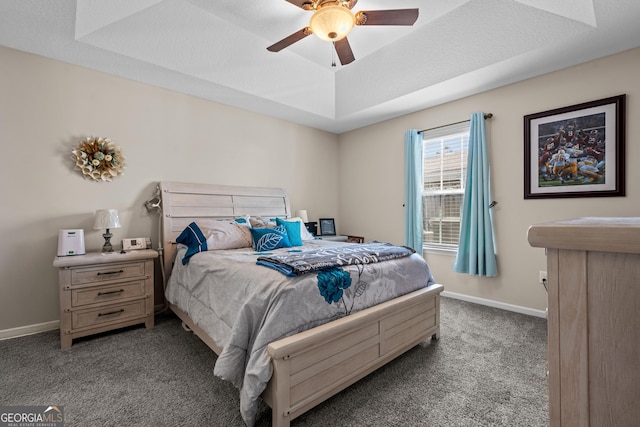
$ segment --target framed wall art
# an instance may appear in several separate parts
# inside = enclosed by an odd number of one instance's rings
[[[327,236],[331,236],[336,235],[336,233],[335,222],[333,218],[319,218],[320,234],[320,235]]]
[[[524,168],[524,199],[587,197],[625,196],[625,166],[624,161],[625,139],[625,94],[612,97],[524,116],[524,137],[525,145]]]

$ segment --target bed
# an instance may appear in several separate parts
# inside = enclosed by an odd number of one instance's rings
[[[439,332],[440,294],[444,287],[430,280],[407,293],[342,316],[336,316],[317,325],[313,322],[301,323],[293,332],[273,331],[263,337],[252,337],[251,341],[268,340],[270,335],[282,337],[266,343],[264,347],[256,345],[261,351],[259,358],[267,358],[268,376],[260,396],[272,409],[272,425],[279,427],[289,426],[292,420],[400,355],[426,339],[437,339]],[[200,264],[206,268],[208,257],[229,257],[222,261],[216,261],[216,265],[229,264],[232,258],[250,260],[239,271],[254,271],[253,276],[282,276],[281,280],[312,280],[296,277],[287,279],[279,271],[256,265],[257,256],[253,249],[211,251],[193,256],[187,266],[181,263],[186,248],[175,241],[191,223],[206,224],[212,221],[233,220],[249,216],[256,217],[290,219],[290,203],[285,191],[277,188],[245,187],[167,182],[161,182],[159,186],[162,202],[162,257],[165,276],[168,280],[166,293],[170,308],[183,322],[188,329],[192,331],[219,356],[216,362],[216,375],[220,376],[218,369],[237,356],[226,357],[238,345],[233,341],[237,329],[223,312],[225,308],[208,307],[212,316],[204,316],[204,311],[189,306],[177,290],[180,277],[196,277],[190,269]],[[254,420],[244,405],[245,395],[243,379],[225,377],[241,389],[241,414],[250,426]],[[252,359],[243,360],[247,372],[243,378],[264,377],[263,373],[254,374]],[[250,308],[247,314],[242,314],[240,306],[230,301],[227,311],[238,312],[238,317],[254,315],[256,308]],[[181,287],[191,287],[194,293],[213,292],[210,286],[195,284]],[[328,242],[305,242],[304,250],[322,248]],[[293,312],[285,301],[281,313]],[[204,280],[205,274],[201,278],[191,280],[195,283]],[[275,309],[271,307],[263,309],[265,313]],[[400,264],[399,272],[405,271],[405,267]],[[352,242],[340,245],[357,245]],[[249,406],[255,403],[249,399]]]

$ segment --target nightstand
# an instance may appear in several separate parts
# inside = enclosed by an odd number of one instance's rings
[[[158,255],[157,251],[148,249],[120,253],[116,252],[108,253],[96,252],[73,256],[59,257],[54,258],[53,266],[59,269],[60,331],[61,349],[70,348],[73,339],[93,334],[142,323],[148,328],[152,328],[154,324],[154,260]]]
[[[316,236],[322,240],[333,241],[345,242],[352,243],[364,243],[364,237],[359,236],[345,235],[332,235],[328,236]]]
[[[346,242],[348,238],[348,236],[344,235],[319,235],[321,236],[316,236],[320,239],[330,241],[342,242]]]

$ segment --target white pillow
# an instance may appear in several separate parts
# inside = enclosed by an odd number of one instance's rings
[[[214,221],[205,223],[201,228],[203,234],[206,238],[208,250],[236,249],[239,248],[252,247],[253,243],[250,231],[248,227],[233,221]]]
[[[301,237],[302,241],[315,240],[315,238],[307,229],[301,217],[294,217],[292,218],[285,219],[288,221],[296,221],[300,222],[301,229],[300,232]]]
[[[255,217],[251,216],[249,219],[250,227],[255,228],[272,228],[276,227],[275,219],[274,222],[267,218],[259,217]]]

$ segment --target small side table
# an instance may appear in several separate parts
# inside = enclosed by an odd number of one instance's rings
[[[96,252],[73,256],[55,257],[53,266],[59,268],[60,328],[61,349],[71,348],[73,339],[141,323],[151,329],[154,325],[154,260],[158,255],[157,251],[148,249],[120,253],[116,252],[108,253]]]
[[[316,236],[320,239],[329,241],[333,241],[353,243],[364,243],[364,237],[359,236],[345,235],[332,235],[326,236],[319,235],[321,236]]]
[[[330,241],[343,242],[347,242],[348,238],[348,236],[344,235],[321,235],[319,236],[315,236],[320,239]]]

